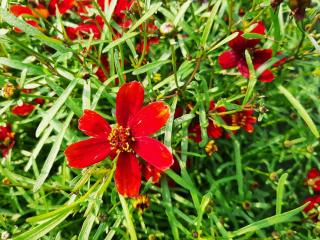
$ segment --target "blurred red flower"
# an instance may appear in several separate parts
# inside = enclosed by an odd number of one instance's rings
[[[14,115],[20,116],[25,117],[23,116],[28,116],[33,110],[36,107],[33,105],[28,103],[24,103],[21,105],[17,105],[12,108],[11,111]]]
[[[57,7],[61,15],[65,13],[74,6],[74,5],[76,1],[74,0],[51,0],[48,5],[48,7],[50,14],[55,15],[56,13],[56,9]]]
[[[146,54],[149,53],[151,45],[160,43],[159,42],[159,37],[157,36],[153,36],[156,32],[159,29],[152,23],[148,23],[150,24],[147,24],[146,32],[149,36],[150,35],[152,36],[148,38],[146,44],[146,50],[145,48]],[[138,44],[137,42],[136,48],[137,52],[141,54],[143,52],[144,44],[144,39],[142,38]],[[143,30],[142,26],[140,27],[141,31]]]
[[[5,124],[4,126],[0,126],[0,151],[2,155],[2,157],[6,157],[6,156],[11,148],[13,147],[15,143],[14,138],[14,132],[12,132],[11,127],[9,124]]]
[[[306,206],[303,211],[308,214],[309,218],[315,221],[318,221],[319,215],[320,197],[319,195],[315,195],[317,196],[312,196],[305,199],[304,203],[310,202],[309,205]]]
[[[98,113],[90,110],[85,110],[84,115],[80,118],[78,126],[80,130],[91,138],[70,145],[65,151],[66,156],[70,167],[78,168],[82,168],[90,166],[103,160],[108,156],[113,156],[119,153],[115,174],[115,182],[118,192],[122,195],[128,197],[135,197],[139,195],[141,180],[141,174],[139,162],[136,156],[136,153],[149,164],[162,171],[170,167],[173,163],[173,159],[172,155],[165,145],[149,136],[161,129],[166,123],[170,115],[169,111],[169,107],[160,101],[151,103],[143,107],[144,95],[144,90],[141,83],[134,81],[123,85],[119,90],[116,99],[116,116],[117,122],[116,126],[112,129],[107,121],[102,118]]]
[[[238,31],[239,35],[228,43],[231,48],[231,50],[223,52],[219,57],[218,61],[220,65],[223,69],[228,69],[237,67],[239,72],[245,77],[248,78],[249,76],[249,72],[245,57],[245,49],[249,50],[252,58],[253,64],[255,69],[259,68],[260,66],[272,57],[272,49],[258,49],[254,47],[260,42],[260,39],[246,39],[242,36],[244,32],[240,30]],[[274,80],[274,76],[271,70],[266,69],[259,77],[260,82],[271,82]],[[265,34],[265,27],[262,21],[259,21],[250,33]]]
[[[25,21],[30,25],[34,27],[36,27],[41,30],[40,25],[39,27],[38,22],[30,18],[46,18],[49,16],[49,12],[44,5],[40,4],[38,4],[33,10],[30,8],[26,6],[22,5],[12,5],[10,8],[10,12],[12,12],[15,16],[20,17],[18,16],[23,16]],[[14,27],[13,30],[18,33],[24,32],[21,29]]]
[[[254,129],[254,125],[256,122],[256,117],[253,116],[254,112],[253,108],[250,106],[246,106],[243,110],[229,115],[224,116],[225,121],[231,126],[237,126],[244,129],[246,132],[251,133],[252,133]],[[232,132],[234,133],[238,132],[236,130]]]
[[[313,168],[309,170],[307,174],[307,178],[304,180],[307,185],[311,187],[314,191],[319,192],[320,190],[320,171],[318,169],[314,168]]]

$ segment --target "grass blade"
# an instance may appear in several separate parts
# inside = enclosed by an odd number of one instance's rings
[[[300,116],[305,122],[309,128],[316,138],[319,138],[320,136],[317,128],[313,121],[305,109],[297,99],[285,88],[281,85],[277,87],[279,88],[278,89],[288,100],[297,111]]]

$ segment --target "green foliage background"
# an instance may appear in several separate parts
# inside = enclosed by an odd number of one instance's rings
[[[56,39],[57,29],[61,29],[76,16],[65,18],[59,15],[40,22],[43,32],[31,27],[8,12],[6,7],[16,2],[3,1],[0,13],[1,22],[0,37],[0,88],[8,81],[23,87],[37,88],[33,95],[22,94],[18,98],[0,101],[1,122],[11,122],[16,135],[16,144],[6,159],[1,159],[0,176],[9,180],[9,184],[2,184],[0,191],[0,230],[8,232],[16,239],[140,239],[272,239],[278,234],[281,239],[316,239],[317,233],[315,224],[301,214],[303,200],[313,194],[303,183],[307,171],[312,167],[319,167],[319,135],[318,128],[320,124],[319,83],[319,37],[319,2],[314,0],[302,21],[296,21],[286,0],[277,9],[271,8],[269,0],[239,1],[210,1],[206,4],[199,1],[139,1],[142,8],[132,25],[119,39],[114,40],[106,27],[100,40],[88,39],[71,42],[64,39]],[[126,74],[126,82],[135,79],[144,83],[146,94],[146,103],[160,98],[171,106],[171,112],[175,111],[176,106],[186,106],[190,100],[195,103],[194,110],[177,119],[171,119],[157,137],[165,142],[179,161],[181,174],[170,170],[163,174],[160,185],[143,184],[142,192],[147,193],[151,201],[151,207],[142,214],[132,207],[132,200],[119,197],[113,184],[110,160],[81,171],[68,168],[63,151],[66,146],[83,138],[77,127],[77,120],[85,108],[95,109],[111,123],[115,123],[114,110],[117,88],[113,81],[118,77],[121,85]],[[219,54],[229,48],[227,44],[233,31],[258,20],[263,20],[268,31],[262,38],[262,46],[281,52],[287,59],[286,63],[273,71],[277,78],[271,83],[253,83],[256,74],[252,74],[249,81],[233,70],[222,70],[217,62]],[[216,141],[219,151],[209,158],[205,153],[208,101],[215,100],[217,104],[237,108],[232,102],[244,99],[254,102],[259,120],[252,135],[241,131],[230,139],[220,139]],[[175,34],[161,36],[160,44],[154,45],[148,55],[138,55],[134,47],[143,31],[139,26],[147,23],[152,18],[157,26],[169,21],[175,24]],[[47,100],[25,119],[10,113],[10,107],[22,100],[31,99],[39,95]],[[110,77],[102,84],[94,74],[94,66],[99,63],[101,53],[107,53],[110,65]],[[200,117],[204,141],[198,144],[188,139],[188,126],[192,118]],[[14,25],[26,32],[18,34],[11,30]],[[154,74],[161,74],[161,80],[155,81]],[[129,62],[125,66],[117,64],[120,60]],[[244,16],[238,16],[239,8],[244,10]],[[96,50],[91,53],[85,52],[91,47]],[[241,92],[243,86],[247,88],[246,94]],[[116,27],[112,19],[109,24]],[[192,163],[187,166],[187,159]]]

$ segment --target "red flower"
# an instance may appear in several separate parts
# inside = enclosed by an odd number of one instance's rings
[[[9,151],[14,145],[15,144],[14,137],[14,132],[12,132],[10,125],[7,124],[3,126],[0,126],[0,151],[2,155],[2,157],[6,157],[6,156]]]
[[[122,195],[130,197],[135,197],[139,195],[141,180],[141,176],[139,162],[136,156],[136,153],[149,164],[162,171],[170,167],[173,163],[173,159],[172,155],[165,145],[149,136],[161,129],[166,123],[169,117],[169,107],[160,101],[151,103],[143,107],[144,95],[144,90],[141,83],[134,81],[123,85],[119,90],[116,99],[116,113],[117,125],[112,129],[107,121],[102,118],[98,113],[90,110],[85,110],[83,115],[79,121],[79,129],[92,138],[71,144],[65,151],[66,156],[70,167],[78,168],[82,168],[90,166],[103,160],[108,156],[118,153],[119,157],[117,162],[115,174],[115,182],[118,192]]]
[[[82,38],[86,38],[88,34],[94,33],[93,34],[94,39],[100,39],[101,35],[101,31],[103,28],[103,23],[102,21],[98,21],[96,22],[92,20],[90,20],[86,23],[81,23],[76,27],[75,28],[69,27],[66,28],[66,32],[69,38],[72,40],[76,39],[78,36],[78,35]],[[97,16],[97,20],[102,18],[98,18]]]
[[[10,13],[11,11],[14,15],[18,17],[22,15],[31,15],[31,16],[33,15],[32,11],[29,7],[21,5],[12,5],[10,8]]]
[[[209,119],[209,124],[207,128],[207,132],[208,136],[214,139],[217,139],[222,137],[223,133],[223,128],[216,123],[211,119]],[[226,111],[226,108],[221,106],[221,107],[216,108],[215,103],[214,101],[210,101],[210,107],[209,111],[211,112],[216,111],[220,113]]]
[[[160,43],[159,42],[159,38],[157,36],[153,36],[153,37],[148,38],[146,45],[146,53],[149,53],[151,45]],[[158,29],[154,24],[151,23],[147,25],[147,34],[154,35],[155,33]],[[142,38],[141,40],[136,46],[136,48],[137,52],[141,54],[143,51],[144,45],[144,41]],[[142,31],[142,26],[141,29]]]
[[[56,7],[57,7],[61,15],[65,13],[74,6],[75,2],[74,0],[51,0],[49,3],[48,7],[50,14],[55,15],[56,13]]]
[[[24,16],[27,18],[29,17],[27,16],[38,18],[46,18],[49,16],[49,12],[48,11],[43,5],[39,4],[35,9],[34,7],[34,11],[29,8],[29,7],[21,5],[13,5],[10,7],[10,11],[16,16],[18,17],[23,15]],[[31,19],[27,19],[24,21],[30,25],[39,29],[41,29],[40,28],[37,21]],[[18,33],[24,32],[21,29],[14,27],[13,30]]]
[[[222,137],[224,132],[223,128],[216,123],[213,119],[209,118],[208,121],[209,123],[207,129],[207,133],[210,138],[217,139]],[[191,133],[190,138],[191,139],[198,143],[202,141],[201,132],[201,128],[199,123],[198,122],[194,122],[190,124],[189,129],[189,133]],[[215,111],[220,113],[226,111],[226,108],[222,106],[216,108],[215,103],[214,101],[210,101],[210,105],[209,112],[213,112]]]
[[[240,34],[238,36],[229,42],[229,46],[230,46],[232,50],[226,51],[221,54],[218,59],[219,63],[223,69],[228,69],[232,68],[237,67],[239,72],[245,77],[248,78],[249,76],[249,72],[245,57],[245,50],[247,49],[250,51],[254,67],[256,69],[272,57],[272,49],[258,49],[254,48],[260,41],[260,39],[246,39],[242,37],[243,31],[236,31]],[[265,70],[259,77],[260,82],[270,82],[274,80],[274,74],[269,70]],[[265,34],[265,28],[263,22],[259,21],[261,22],[255,23],[258,25],[250,32],[252,33]]]
[[[231,126],[237,126],[244,129],[246,132],[251,133],[253,132],[254,128],[253,124],[257,123],[256,122],[256,117],[253,116],[254,112],[254,111],[251,106],[247,106],[247,107],[243,109],[243,110],[224,117],[225,121]],[[235,133],[236,133],[236,131],[232,131]]]
[[[320,190],[320,171],[315,168],[313,168],[309,170],[307,174],[307,178],[304,180],[307,185],[311,187],[314,191],[319,192]]]
[[[149,181],[152,177],[152,183],[155,184],[159,182],[162,173],[163,172],[158,169],[147,163],[142,166],[142,172],[144,177],[146,181]]]
[[[40,105],[44,104],[45,100],[46,99],[40,98],[36,98],[32,101],[35,103]]]
[[[19,116],[26,116],[30,114],[33,110],[35,107],[34,105],[26,103],[23,103],[23,104],[19,106],[19,105],[14,106],[11,110],[12,113]]]
[[[317,221],[318,221],[319,217],[319,211],[320,201],[320,197],[319,195],[317,196],[312,196],[305,199],[304,203],[310,202],[309,205],[306,206],[303,211],[308,214],[308,215],[312,220]]]

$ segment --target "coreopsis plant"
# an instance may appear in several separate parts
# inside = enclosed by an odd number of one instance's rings
[[[1,239],[27,240],[44,239],[131,239],[167,240],[194,239],[319,239],[320,227],[319,116],[319,21],[320,4],[314,0],[257,0],[253,1],[217,0],[155,1],[129,0],[10,0],[1,2],[0,16],[0,163]]]

